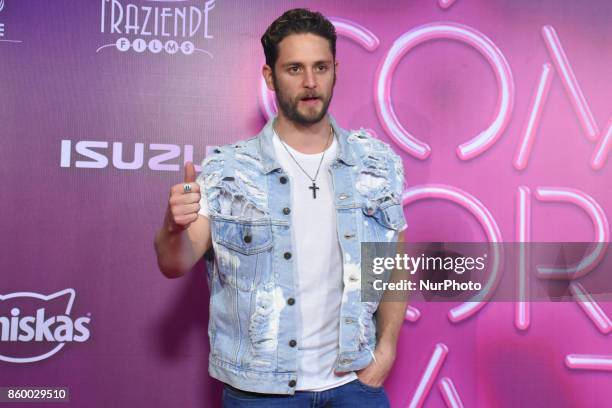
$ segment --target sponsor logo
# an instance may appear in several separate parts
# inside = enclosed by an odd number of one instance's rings
[[[107,168],[110,162],[115,169],[126,170],[141,170],[146,165],[150,170],[165,171],[181,171],[182,165],[177,159],[183,155],[183,163],[189,161],[196,163],[200,161],[194,161],[193,145],[184,145],[152,143],[147,145],[143,143],[134,143],[126,149],[132,150],[134,154],[129,154],[131,159],[127,159],[128,154],[124,153],[124,142],[91,141],[93,140],[79,141],[74,144],[74,152],[79,155],[80,160],[73,160],[73,145],[71,140],[61,140],[60,167],[68,168],[73,167],[80,168],[103,169]],[[217,146],[206,146],[206,154]],[[195,164],[196,171],[200,171],[199,166]]]
[[[213,38],[210,18],[215,5],[215,0],[207,0],[203,6],[194,4],[196,2],[185,0],[174,0],[175,7],[160,6],[155,0],[149,0],[144,4],[136,4],[121,0],[101,0],[101,13],[100,32],[108,42],[100,46],[95,52],[108,48],[114,48],[119,51],[141,53],[148,52],[154,54],[162,53],[191,55],[195,53],[205,54],[212,58],[212,54],[205,49],[205,44]]]
[[[44,295],[31,292],[17,292],[4,295],[0,295],[0,361],[15,363],[28,363],[40,361],[49,358],[61,350],[67,343],[76,342],[80,343],[88,340],[90,336],[89,324],[91,320],[90,315],[76,318],[71,316],[75,295],[74,289],[69,288],[49,295]]]
[[[114,142],[87,140],[75,142],[73,152],[73,141],[65,139],[61,141],[60,167],[67,168],[74,167],[78,168],[101,169],[109,168],[109,162],[114,168],[122,170],[138,170],[147,167],[151,170],[162,171],[181,171],[184,162],[192,161],[195,165],[196,171],[201,171],[200,166],[194,163],[199,163],[201,159],[194,160],[193,145],[184,145],[153,143],[149,144],[139,143],[125,144],[121,142]],[[212,150],[217,146],[206,146],[206,155]],[[176,160],[183,156],[182,164]],[[133,153],[123,152],[126,150],[133,151]],[[77,156],[78,160],[73,157],[74,152]]]
[[[0,39],[4,37],[4,31],[5,27],[3,23],[0,23]],[[4,0],[0,0],[0,13],[4,8],[4,4],[5,6]]]
[[[5,23],[0,20],[0,44],[5,43],[20,43],[23,41],[7,38],[6,39],[7,31],[7,27]],[[0,14],[5,8],[6,4],[5,0],[0,0]]]

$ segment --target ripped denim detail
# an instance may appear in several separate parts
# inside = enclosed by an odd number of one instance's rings
[[[235,161],[235,169],[232,176],[222,176],[223,168],[227,160],[219,156],[213,156],[207,164],[204,182],[210,211],[229,219],[250,220],[254,221],[268,217],[267,203],[268,199],[266,192],[262,188],[262,184],[258,179],[262,177],[261,173],[262,165],[258,158],[241,145],[237,145],[236,150],[231,160]]]
[[[368,350],[374,359],[374,351],[371,344],[376,337],[376,324],[373,315],[376,311],[378,307],[378,302],[363,302],[362,304],[361,313],[358,319],[359,329],[359,344],[362,349]]]
[[[285,304],[285,300],[283,296],[281,288],[277,287],[273,289],[268,285],[255,293],[255,310],[251,317],[249,327],[249,337],[252,349],[252,358],[249,364],[256,367],[270,367],[275,356],[278,345],[278,340],[280,313]]]
[[[385,201],[391,200],[398,201],[400,197],[396,197],[392,183],[395,180],[403,180],[403,168],[400,163],[393,168],[390,165],[390,155],[395,160],[396,155],[390,148],[380,141],[364,134],[366,130],[362,129],[349,136],[348,141],[351,143],[358,143],[361,147],[361,164],[355,171],[356,189],[364,199],[364,205],[368,210],[370,215],[378,208],[386,205]]]

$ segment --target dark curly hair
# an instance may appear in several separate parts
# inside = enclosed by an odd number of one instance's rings
[[[302,34],[309,33],[317,35],[328,40],[332,54],[335,60],[336,52],[336,33],[335,28],[331,22],[320,13],[301,8],[296,8],[287,11],[272,23],[261,38],[261,42],[263,47],[267,65],[269,65],[274,72],[274,65],[278,58],[278,44],[286,37],[292,34]]]

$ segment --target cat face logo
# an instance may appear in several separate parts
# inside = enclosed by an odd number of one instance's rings
[[[74,289],[69,288],[47,296],[31,292],[18,292],[4,295],[0,295],[0,361],[16,363],[26,363],[40,361],[50,357],[55,354],[70,342],[86,342],[90,336],[88,325],[91,321],[91,317],[81,317],[74,319],[70,316],[75,298],[75,293]]]

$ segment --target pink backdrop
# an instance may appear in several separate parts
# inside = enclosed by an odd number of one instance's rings
[[[85,1],[0,0],[0,130],[2,138],[0,185],[0,320],[23,319],[59,316],[75,329],[72,335],[0,341],[0,386],[68,386],[72,406],[218,406],[221,386],[207,375],[208,291],[202,262],[188,277],[168,282],[157,269],[151,240],[162,219],[169,187],[181,181],[184,160],[201,161],[208,147],[256,135],[273,109],[272,98],[261,90],[260,71],[264,56],[258,39],[269,23],[286,9],[306,5],[332,18],[338,29],[338,81],[330,110],[344,128],[368,127],[403,156],[408,189],[404,195],[409,241],[609,241],[609,214],[612,209],[611,113],[612,3],[606,0],[532,0],[309,1]],[[612,304],[532,303],[498,302],[451,314],[459,304],[412,304],[400,337],[397,361],[385,385],[393,406],[451,406],[512,407],[520,406],[595,407],[612,405],[612,349],[610,340]],[[124,27],[129,4],[138,11],[140,27]]]

